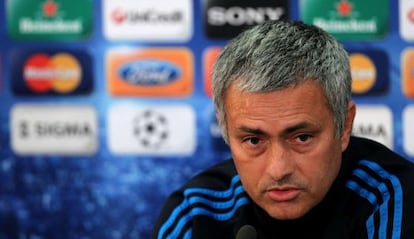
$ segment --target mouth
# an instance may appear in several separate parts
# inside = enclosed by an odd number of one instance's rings
[[[274,201],[279,202],[288,202],[293,200],[297,198],[299,195],[301,191],[301,189],[296,187],[279,187],[275,188],[272,188],[268,190],[267,191],[268,196]]]

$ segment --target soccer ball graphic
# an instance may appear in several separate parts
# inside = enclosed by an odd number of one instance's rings
[[[150,109],[145,111],[133,118],[133,135],[137,138],[138,142],[142,147],[149,148],[157,148],[161,146],[165,142],[168,137],[168,125],[167,118],[163,115]]]

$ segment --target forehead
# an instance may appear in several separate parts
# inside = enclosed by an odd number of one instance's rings
[[[226,92],[224,102],[232,109],[234,103],[238,105],[241,104],[247,104],[251,103],[255,105],[264,101],[263,103],[276,104],[282,104],[285,102],[294,102],[306,104],[310,104],[323,103],[328,106],[328,103],[325,94],[322,88],[316,81],[312,80],[306,80],[301,83],[294,85],[278,90],[267,92],[251,92],[244,90],[239,89],[236,82],[231,83],[229,87]]]
[[[250,121],[253,123],[258,123],[262,121],[276,122],[281,121],[289,122],[293,123],[299,121],[323,121],[330,120],[332,116],[327,103],[326,98],[321,86],[311,79],[300,84],[289,87],[284,89],[271,92],[261,93],[252,93],[239,90],[236,85],[231,85],[228,90],[225,97],[225,108],[227,116],[227,121],[232,120],[228,123],[245,123]]]

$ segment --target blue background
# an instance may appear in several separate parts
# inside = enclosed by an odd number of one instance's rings
[[[228,157],[229,153],[221,141],[210,135],[210,126],[214,120],[211,99],[204,93],[203,82],[202,56],[207,47],[222,46],[227,40],[214,40],[206,38],[203,28],[202,16],[204,10],[201,1],[194,1],[194,36],[186,43],[140,43],[129,41],[109,41],[104,38],[102,27],[102,3],[98,0],[94,0],[94,18],[92,37],[81,41],[61,42],[47,42],[43,41],[29,42],[12,41],[7,35],[5,13],[5,0],[0,5],[0,48],[1,70],[0,99],[0,239],[9,238],[112,238],[148,238],[159,211],[167,196],[190,177],[205,168]],[[198,142],[195,154],[187,157],[122,157],[109,153],[106,141],[106,117],[109,106],[121,102],[139,102],[145,101],[156,104],[182,103],[191,105],[197,113],[197,136]],[[70,157],[40,156],[22,157],[15,155],[10,146],[9,113],[14,104],[24,102],[46,102],[91,104],[97,109],[99,118],[99,151],[91,157]],[[187,46],[193,51],[195,72],[195,87],[193,95],[185,99],[141,98],[112,98],[106,90],[105,67],[105,54],[108,49],[120,46],[148,47],[153,46]],[[67,96],[24,97],[13,94],[10,81],[12,77],[8,60],[9,53],[14,49],[29,48],[81,48],[92,56],[94,87],[92,93],[87,95]],[[400,54],[406,48],[414,45],[401,39],[398,27],[398,1],[390,0],[389,32],[384,39],[367,42],[344,42],[347,49],[357,50],[380,49],[388,55],[389,87],[385,94],[357,96],[354,98],[358,104],[384,104],[392,109],[394,120],[394,150],[407,157],[402,148],[402,131],[401,116],[403,109],[414,101],[403,96],[401,88],[400,71]],[[290,1],[290,19],[298,19],[298,1]]]

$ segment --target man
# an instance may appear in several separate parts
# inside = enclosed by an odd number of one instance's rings
[[[228,143],[232,153],[232,159],[221,163],[194,177],[180,189],[172,194],[163,209],[154,230],[153,238],[290,238],[352,238],[401,238],[414,239],[414,166],[385,147],[367,139],[352,137],[351,133],[356,107],[351,98],[351,77],[347,53],[337,41],[321,29],[298,22],[282,21],[270,21],[245,31],[229,43],[223,50],[216,62],[213,75],[213,95],[218,121],[221,127],[224,140]]]

